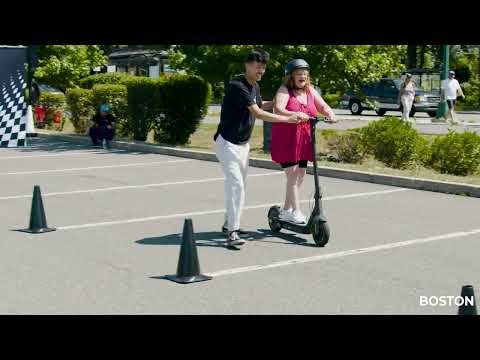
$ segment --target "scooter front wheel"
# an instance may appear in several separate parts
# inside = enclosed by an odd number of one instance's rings
[[[278,206],[274,206],[269,209],[268,216],[268,221],[270,229],[274,232],[278,232],[282,229],[282,225],[276,220],[279,218],[280,211],[280,209]]]
[[[330,230],[327,222],[317,222],[312,225],[312,233],[313,239],[316,245],[316,246],[321,247],[325,246],[328,242],[330,237]]]

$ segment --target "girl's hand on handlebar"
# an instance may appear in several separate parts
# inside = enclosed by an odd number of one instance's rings
[[[295,113],[288,117],[287,123],[293,123],[297,124],[302,122],[304,121],[301,116],[300,113]]]
[[[302,112],[298,112],[300,113],[297,113],[302,122],[306,122],[309,121],[310,118],[309,115]]]

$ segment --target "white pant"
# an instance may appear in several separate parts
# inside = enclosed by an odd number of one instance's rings
[[[407,121],[409,121],[409,116],[413,103],[414,98],[410,96],[402,96],[401,99],[401,101],[403,108],[402,120]]]
[[[241,215],[245,200],[245,193],[248,167],[250,144],[238,145],[226,141],[221,135],[218,135],[215,145],[216,156],[220,163],[225,176],[225,201],[227,226],[229,231],[238,230],[240,226]]]

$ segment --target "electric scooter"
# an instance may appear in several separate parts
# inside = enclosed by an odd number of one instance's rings
[[[314,206],[307,223],[303,224],[294,223],[280,219],[280,206],[274,206],[269,209],[268,216],[268,220],[270,228],[273,232],[278,232],[283,228],[301,234],[312,234],[316,246],[321,247],[325,246],[329,242],[330,232],[326,217],[324,215],[321,201],[322,197],[317,171],[316,148],[316,141],[315,132],[316,126],[319,121],[318,117],[313,117],[309,118],[312,138],[312,145],[314,157],[313,163],[315,187]]]

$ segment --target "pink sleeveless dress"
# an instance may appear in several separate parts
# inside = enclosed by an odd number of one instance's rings
[[[313,161],[311,131],[309,122],[303,122],[305,123],[297,124],[273,123],[272,126],[271,153],[272,160],[278,163],[294,162],[295,163],[301,160]],[[307,91],[307,105],[303,104],[299,101],[291,90],[289,90],[289,99],[286,106],[286,110],[294,112],[302,112],[311,116],[316,116],[318,112],[315,105],[313,95],[311,91]]]

